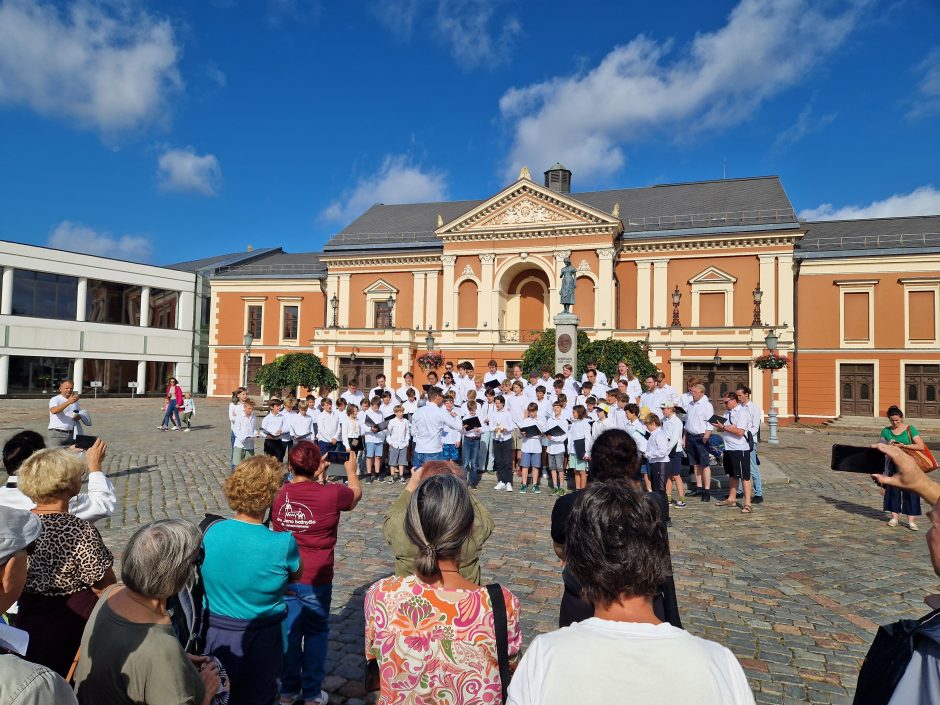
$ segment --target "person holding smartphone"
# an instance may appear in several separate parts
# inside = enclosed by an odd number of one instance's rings
[[[887,523],[887,527],[896,527],[899,523],[899,514],[904,513],[908,518],[908,528],[912,531],[919,530],[914,517],[922,515],[919,497],[915,493],[895,487],[889,486],[884,488],[883,511],[890,512],[892,517]],[[925,446],[924,442],[917,429],[913,426],[905,423],[903,413],[898,406],[892,404],[887,411],[887,417],[890,425],[884,428],[881,433],[880,442],[899,447],[917,450],[923,450]],[[897,471],[893,463],[889,463],[886,474],[893,474]]]

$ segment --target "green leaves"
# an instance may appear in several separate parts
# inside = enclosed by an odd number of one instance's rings
[[[301,385],[309,390],[315,390],[322,386],[328,387],[332,390],[338,388],[339,384],[337,379],[333,372],[323,365],[317,356],[309,353],[290,353],[277,358],[272,362],[261,367],[254,378],[254,383],[262,386],[271,393],[280,393],[286,389],[294,390]]]
[[[610,380],[616,377],[618,363],[623,360],[630,366],[636,376],[642,378],[657,371],[655,365],[650,361],[642,343],[635,341],[627,342],[611,338],[591,341],[584,331],[578,331],[576,375],[579,379],[586,369],[587,361],[592,359],[597,361],[599,369],[605,373]],[[522,358],[522,366],[525,372],[538,371],[544,366],[554,369],[555,331],[553,328],[544,330],[539,337],[532,342]]]

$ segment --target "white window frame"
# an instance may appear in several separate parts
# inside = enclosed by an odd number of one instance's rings
[[[899,279],[898,282],[904,286],[904,326],[905,348],[938,348],[938,335],[940,335],[940,277],[936,278],[921,278]],[[934,294],[934,338],[929,340],[910,339],[909,297],[912,292],[930,292]]]
[[[734,288],[737,278],[715,267],[709,267],[688,281],[692,295],[692,306],[691,323],[692,327],[700,327],[700,295],[704,293],[723,293],[725,297],[725,306],[724,327],[733,326],[734,304]],[[720,279],[709,279],[710,276],[716,276]]]
[[[262,313],[260,331],[261,335],[254,339],[261,343],[264,335],[265,303],[268,297],[266,296],[260,296],[258,297],[241,297],[244,303],[243,320],[243,334],[249,331],[248,323],[249,319],[248,311],[250,306],[260,306]],[[242,341],[238,341],[240,345]]]
[[[303,299],[302,295],[297,297],[278,297],[279,305],[279,328],[278,332],[279,344],[284,345],[299,345],[301,326],[301,303]],[[286,338],[283,336],[284,330],[284,311],[287,306],[295,306],[297,309],[297,338]]]
[[[392,312],[392,320],[393,328],[398,311],[399,295],[399,290],[383,279],[379,279],[364,290],[366,299],[366,329],[375,329],[375,303],[388,300],[390,294],[395,301]]]
[[[839,287],[839,323],[840,347],[847,349],[866,349],[874,347],[875,330],[874,325],[874,288],[881,281],[877,279],[863,280],[838,280],[833,283]],[[844,301],[846,293],[866,293],[868,297],[868,340],[847,340],[845,334],[845,312]]]

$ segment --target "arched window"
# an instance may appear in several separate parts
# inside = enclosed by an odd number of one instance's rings
[[[474,281],[469,279],[462,282],[458,288],[458,329],[476,329],[478,318],[478,287]]]

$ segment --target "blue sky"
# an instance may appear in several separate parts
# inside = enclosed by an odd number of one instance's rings
[[[0,177],[0,238],[164,264],[263,245],[313,251],[371,204],[485,197],[509,184],[524,164],[537,176],[558,159],[573,170],[573,191],[721,178],[726,161],[728,177],[779,174],[795,207],[809,217],[855,217],[940,213],[940,4],[932,0],[758,0],[652,3],[491,0],[216,0],[188,2],[0,0],[0,128],[4,137]]]

